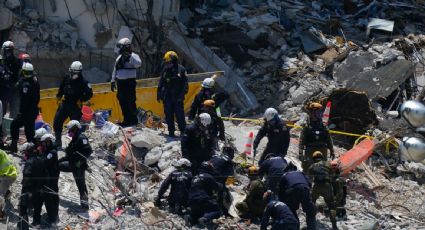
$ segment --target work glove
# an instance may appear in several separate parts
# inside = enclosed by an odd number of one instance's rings
[[[157,101],[159,104],[162,100],[162,97],[160,93],[157,93]]]
[[[111,91],[114,92],[115,92],[116,86],[116,84],[114,80],[112,83],[111,81]]]

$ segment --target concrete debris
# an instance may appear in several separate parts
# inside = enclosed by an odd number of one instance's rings
[[[155,147],[157,147],[161,145],[161,143],[163,143],[165,139],[164,137],[158,135],[159,133],[160,132],[149,129],[147,129],[137,133],[131,138],[131,144],[138,148],[145,148],[149,150]]]
[[[3,30],[9,29],[13,24],[13,13],[7,8],[0,8],[0,31]]]
[[[8,8],[12,10],[16,9],[21,6],[21,1],[19,0],[6,0],[5,2],[4,0],[4,5]]]

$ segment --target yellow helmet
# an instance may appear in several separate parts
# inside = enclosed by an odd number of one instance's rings
[[[315,151],[313,154],[312,158],[314,159],[321,158],[323,159],[323,153],[320,151]]]
[[[313,102],[309,104],[308,107],[310,110],[318,110],[323,108],[322,104],[315,102]]]
[[[204,106],[211,107],[215,107],[215,101],[210,99],[209,100],[205,100],[203,103]]]
[[[254,166],[252,166],[248,168],[248,174],[251,175],[257,175],[258,173],[258,167]]]
[[[178,58],[178,56],[176,52],[172,51],[167,51],[164,56],[163,59],[165,62],[169,62],[173,60],[177,60]]]

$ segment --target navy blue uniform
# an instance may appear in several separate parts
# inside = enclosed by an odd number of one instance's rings
[[[191,186],[192,176],[191,172],[177,170],[168,175],[168,176],[161,185],[161,186],[158,192],[158,199],[161,199],[163,195],[171,185],[171,189],[167,199],[170,207],[176,207],[178,211],[182,209],[180,208],[187,205],[188,196],[190,187]]]
[[[20,101],[19,112],[17,116],[13,121],[11,125],[11,134],[12,140],[16,142],[19,138],[19,131],[20,127],[24,126],[25,130],[25,135],[28,142],[33,142],[35,133],[35,128],[34,123],[39,111],[38,106],[40,99],[40,86],[38,81],[36,77],[29,78],[24,78],[18,82],[18,88],[20,95]]]
[[[262,176],[266,173],[266,179],[267,189],[272,191],[275,194],[277,194],[280,180],[283,174],[283,170],[285,169],[287,165],[287,161],[281,157],[279,156],[273,155],[275,156],[270,157],[261,163],[259,170],[259,175]]]
[[[202,112],[203,101],[207,100],[211,99],[215,101],[216,107],[214,108],[218,108],[221,103],[225,101],[228,97],[229,96],[225,93],[215,93],[215,90],[210,88],[202,88],[199,93],[195,96],[194,100],[192,103],[188,118],[192,120],[198,115]]]
[[[202,125],[195,123],[189,126],[188,126],[181,140],[181,145],[182,153],[183,157],[188,159],[192,164],[192,172],[196,173],[199,167],[202,162],[210,160],[214,152],[214,145],[209,129],[199,127]]]
[[[53,125],[56,140],[57,144],[61,144],[61,137],[63,126],[64,121],[68,118],[71,120],[75,120],[80,121],[82,113],[81,112],[81,103],[89,100],[93,96],[93,92],[90,85],[84,78],[81,74],[77,79],[72,79],[69,73],[64,79],[61,84],[58,92],[56,96],[59,100],[64,97],[63,103],[60,104],[56,112]]]
[[[173,135],[175,130],[174,117],[175,116],[177,121],[180,132],[183,133],[186,127],[186,123],[185,119],[183,102],[188,91],[188,82],[185,68],[177,63],[173,63],[170,67],[165,67],[163,71],[160,79],[158,87],[157,96],[158,100],[162,100],[164,103],[164,111],[168,128],[170,135]]]
[[[222,184],[216,182],[214,178],[211,174],[207,173],[201,173],[193,178],[189,194],[189,205],[191,209],[191,219],[195,224],[199,218],[203,217],[210,221],[214,219],[219,218],[221,214],[220,212],[220,208],[213,196],[214,193],[219,193],[223,188]]]
[[[90,145],[86,136],[81,133],[77,133],[73,138],[68,146],[65,151],[67,156],[59,160],[59,167],[60,171],[67,172],[72,172],[80,195],[81,208],[88,209],[88,193],[85,181],[85,172],[88,166],[86,160],[86,158],[90,156],[92,152],[92,149]]]
[[[214,168],[218,175],[217,181],[218,181],[223,184],[226,181],[227,177],[235,175],[234,174],[234,165],[231,157],[225,154],[214,154],[210,160],[210,162]]]
[[[316,221],[315,217],[316,213],[315,206],[312,200],[310,192],[311,184],[308,179],[303,172],[297,171],[291,171],[284,174],[281,179],[279,191],[279,200],[287,204],[298,220],[297,211],[299,209],[300,203],[306,215],[306,220],[308,229],[316,229]]]
[[[278,201],[270,201],[267,205],[264,212],[261,222],[261,230],[266,230],[269,223],[270,216],[273,220],[273,224],[271,230],[299,230],[299,223],[297,219],[289,208],[285,203]]]
[[[46,150],[42,155],[46,167],[48,172],[48,178],[46,187],[44,190],[46,191],[45,200],[46,211],[47,211],[49,221],[52,222],[56,221],[58,217],[59,205],[59,197],[57,193],[59,192],[58,183],[60,171],[59,172],[58,157],[57,150],[52,147]]]
[[[254,141],[253,146],[254,150],[256,150],[262,138],[267,136],[268,142],[266,147],[259,161],[260,165],[268,154],[272,153],[280,155],[285,158],[290,142],[290,135],[289,128],[283,120],[279,119],[274,119],[265,123],[260,129]]]

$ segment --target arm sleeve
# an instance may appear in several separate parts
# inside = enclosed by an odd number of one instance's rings
[[[200,99],[199,95],[200,94],[196,95],[193,102],[192,103],[191,108],[189,114],[189,119],[193,120],[198,112],[198,110],[200,107]]]
[[[329,148],[332,152],[333,148],[333,142],[329,131],[326,127],[327,141],[328,150]]]
[[[83,101],[87,101],[91,99],[93,95],[93,91],[89,83],[85,81],[82,87],[84,87],[83,94],[81,96],[80,100]]]
[[[121,55],[119,55],[116,59],[114,65],[114,67],[112,73],[111,82],[115,82],[116,77],[116,73],[117,69],[116,68],[117,64],[121,57]]]
[[[253,144],[253,148],[254,150],[257,149],[258,146],[262,138],[266,135],[267,131],[267,128],[265,123],[260,129],[257,135],[256,136]]]
[[[306,136],[306,133],[307,129],[308,128],[304,127],[301,132],[299,140],[299,150],[300,152],[304,150],[305,144],[304,145],[304,140]]]
[[[164,85],[164,74],[166,73],[162,72],[160,77],[157,89],[157,97],[161,99],[162,99],[162,95],[163,97],[162,93]]]
[[[181,74],[180,72],[183,82],[183,88],[182,92],[184,94],[180,96],[183,97],[188,93],[189,88],[187,74],[185,68],[182,68]]]
[[[181,146],[182,156],[185,158],[190,159],[189,152],[190,131],[189,130],[185,130],[185,132],[183,136],[182,137],[181,142]]]
[[[139,55],[138,55],[134,53],[132,53],[130,58],[129,61],[130,64],[133,65],[134,68],[138,68],[142,66],[141,65],[142,63],[140,58]]]
[[[290,141],[290,133],[289,129],[290,130],[288,126],[287,127],[286,123],[284,123],[284,128],[286,128],[284,135],[284,140],[281,141],[284,141],[284,153],[287,153],[288,147],[289,149]]]
[[[172,174],[169,174],[168,176],[161,185],[161,186],[158,192],[158,198],[162,198],[164,194],[167,190],[171,183],[171,180]]]
[[[217,120],[218,124],[219,132],[220,137],[224,137],[225,135],[225,128],[223,120],[222,121],[221,117],[217,116]]]
[[[263,217],[262,217],[261,221],[261,225],[260,230],[267,230],[267,226],[268,226],[271,213],[271,209],[270,205],[267,205],[264,211]]]
[[[36,82],[34,90],[35,90],[35,95],[34,102],[35,100],[35,104],[37,107],[40,101],[40,84],[37,82]]]
[[[60,85],[58,92],[56,96],[58,98],[62,98],[64,91],[64,83],[65,79],[63,79]]]

